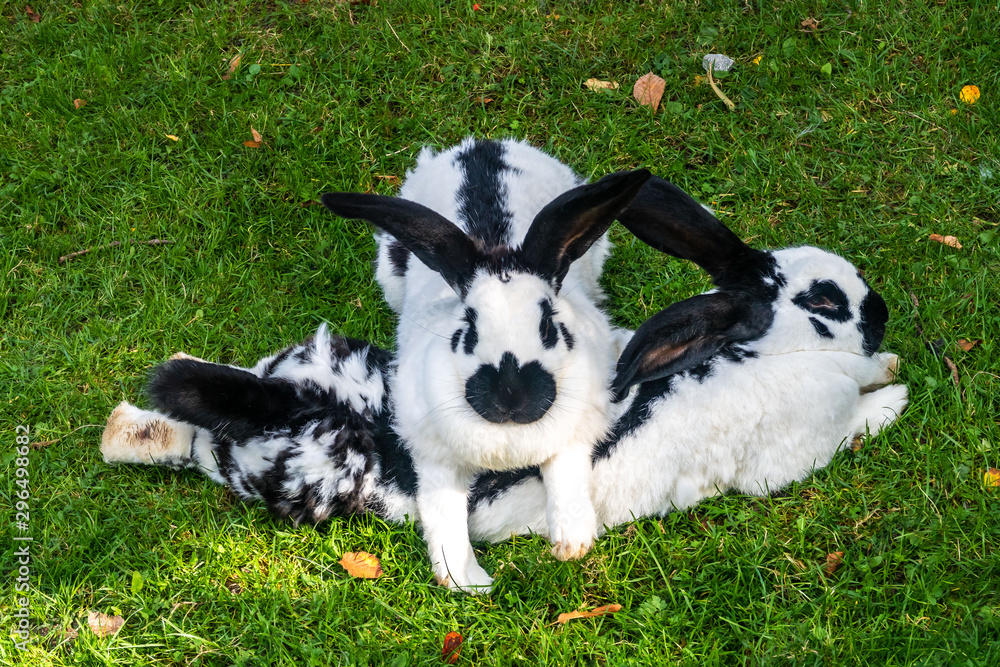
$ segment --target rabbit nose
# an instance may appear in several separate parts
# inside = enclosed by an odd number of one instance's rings
[[[551,374],[544,370],[539,362],[533,361],[521,366],[513,354],[506,352],[501,358],[499,366],[484,364],[466,381],[466,400],[479,415],[490,422],[527,424],[536,421],[546,414],[556,397],[556,383]]]

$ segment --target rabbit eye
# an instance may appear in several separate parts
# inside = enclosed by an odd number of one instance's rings
[[[795,305],[811,313],[836,322],[844,322],[851,319],[851,315],[847,295],[834,283],[830,281],[814,281],[808,289],[798,294],[792,300]]]
[[[815,299],[808,302],[807,308],[811,310],[833,310],[838,307],[828,298],[824,297],[823,298]]]
[[[559,331],[553,317],[554,315],[554,310],[550,301],[544,298],[539,304],[542,311],[542,315],[539,327],[540,336],[545,349],[551,349],[555,347],[558,342]]]

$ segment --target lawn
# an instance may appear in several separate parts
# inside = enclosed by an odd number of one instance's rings
[[[3,532],[0,538],[0,663],[34,665],[436,665],[447,632],[465,637],[457,664],[992,665],[1000,664],[1000,491],[984,475],[1000,465],[1000,133],[997,4],[985,1],[724,2],[371,1],[159,2],[0,2],[0,381]],[[371,229],[334,218],[315,202],[328,189],[393,193],[422,145],[446,147],[468,135],[525,138],[589,177],[644,166],[713,205],[722,220],[757,248],[814,243],[854,261],[890,305],[891,318],[883,349],[899,353],[912,404],[895,426],[785,492],[766,499],[727,495],[661,519],[645,518],[605,536],[582,562],[556,563],[539,537],[479,548],[479,561],[498,577],[494,594],[483,599],[454,595],[434,585],[419,532],[366,517],[330,521],[317,529],[280,523],[195,472],[104,465],[97,447],[105,418],[120,400],[138,402],[149,370],[178,349],[219,362],[246,364],[310,333],[324,320],[337,332],[392,347],[394,320],[373,280]],[[707,288],[697,269],[649,250],[617,225],[605,283],[615,323],[633,328],[668,304]],[[17,556],[30,534],[29,650],[15,648]],[[14,525],[18,427],[28,428],[29,527],[24,533]],[[376,580],[352,580],[337,563],[343,553],[360,549],[379,555],[386,575]],[[717,84],[737,105],[731,112],[701,78],[703,54],[729,54],[737,63]],[[657,112],[636,103],[631,85],[649,70],[666,79],[666,93]],[[91,611],[125,618],[119,633],[101,638],[87,627]],[[621,612],[558,625],[558,613],[614,603]],[[617,90],[589,91],[588,78],[620,82]],[[840,569],[825,574],[828,553],[844,552]],[[974,104],[960,99],[967,84],[982,92]],[[956,237],[962,248],[930,240],[932,234]]]

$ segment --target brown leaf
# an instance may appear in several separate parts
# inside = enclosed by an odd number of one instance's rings
[[[454,664],[457,662],[463,641],[462,635],[457,632],[449,632],[445,638],[442,650],[442,660],[449,664]]]
[[[82,107],[87,105],[87,101],[83,99],[74,99],[73,102],[74,106],[76,109],[80,109]]]
[[[257,131],[251,126],[252,140],[244,141],[242,145],[252,148],[258,148],[261,146],[263,139],[259,132]]]
[[[840,551],[830,553],[827,555],[825,564],[822,571],[828,576],[832,576],[840,566],[842,563],[844,552]]]
[[[40,22],[40,15],[35,12],[30,5],[26,5],[24,9],[25,13],[31,21],[36,23]]]
[[[949,369],[951,371],[952,375],[953,382],[956,387],[960,384],[959,376],[959,372],[956,364],[946,355],[944,355],[943,360],[945,364]]]
[[[984,474],[984,484],[988,487],[1000,487],[1000,469],[990,468]]]
[[[582,618],[590,618],[617,612],[621,610],[622,606],[618,604],[611,604],[595,608],[589,612],[575,611],[559,614],[556,622],[560,624],[564,624],[571,620]]]
[[[981,340],[974,340],[970,341],[965,339],[959,339],[957,342],[958,345],[963,351],[968,352],[970,351],[982,342]]]
[[[99,637],[105,637],[116,634],[120,630],[124,623],[124,619],[120,616],[109,616],[100,612],[90,611],[88,617],[88,625],[93,632]]]
[[[962,249],[962,245],[955,236],[944,236],[937,234],[930,234],[929,239],[957,249]]]
[[[399,182],[400,180],[398,176],[394,175],[385,175],[375,174],[376,179],[377,178],[394,184]]]
[[[665,80],[651,72],[638,79],[634,85],[633,90],[633,97],[642,105],[652,107],[653,111],[657,110],[665,89]]]
[[[242,54],[238,54],[229,60],[228,67],[228,71],[222,77],[223,80],[229,80],[238,68],[240,65]]]
[[[381,576],[383,572],[378,558],[375,556],[366,552],[348,552],[343,555],[339,563],[351,576],[358,578],[372,579]]]
[[[584,82],[585,86],[592,91],[605,90],[605,89],[616,90],[621,86],[617,81],[605,81],[594,78],[590,78]]]
[[[810,32],[818,29],[819,25],[818,21],[815,18],[809,17],[800,22],[801,27],[805,29],[806,32]]]

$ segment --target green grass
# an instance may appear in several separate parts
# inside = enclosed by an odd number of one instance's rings
[[[467,2],[162,2],[32,2],[41,21],[31,22],[22,3],[0,3],[0,401],[3,408],[3,507],[13,522],[15,425],[29,425],[33,443],[55,441],[31,452],[32,618],[37,627],[80,628],[72,642],[36,637],[26,655],[13,648],[15,559],[0,557],[0,662],[33,665],[434,665],[449,630],[466,637],[459,664],[765,664],[994,665],[1000,662],[1000,489],[983,486],[983,471],[1000,465],[998,338],[1000,331],[1000,82],[995,2],[893,2],[482,2],[478,12]],[[447,146],[468,135],[527,138],[590,177],[644,165],[716,206],[724,220],[754,245],[817,244],[839,252],[862,268],[893,311],[885,347],[900,354],[912,401],[900,423],[859,451],[840,454],[829,467],[773,499],[724,496],[660,521],[645,519],[603,538],[582,563],[555,563],[541,539],[519,539],[480,550],[481,563],[499,576],[490,598],[458,597],[434,586],[418,532],[369,518],[333,521],[317,530],[281,524],[195,473],[104,465],[97,449],[101,425],[119,400],[139,401],[147,370],[178,349],[223,362],[249,363],[329,322],[336,331],[391,347],[394,322],[373,281],[370,230],[338,221],[310,201],[330,188],[392,193],[421,145]],[[631,326],[708,284],[694,268],[659,256],[618,230],[606,283],[616,322]],[[705,52],[726,52],[738,63],[719,85],[739,105],[732,114],[697,77]],[[377,553],[388,574],[376,581],[350,580],[335,562],[349,549]],[[652,68],[667,80],[664,108],[655,114],[631,100],[633,80]],[[85,628],[91,609],[126,617],[121,633],[101,640]],[[619,614],[555,626],[557,613],[611,603],[624,605]],[[590,92],[581,83],[591,77],[622,82],[619,91]],[[844,565],[830,578],[820,573],[828,552],[844,551]],[[958,368],[959,384],[926,342],[938,342]],[[928,241],[931,232],[959,237],[961,251]],[[958,101],[966,83],[983,91],[975,106]],[[13,553],[13,525],[4,521],[0,549]],[[225,81],[226,63],[239,53],[242,66]],[[967,353],[955,346],[962,339],[984,341]],[[253,126],[266,145],[247,149]],[[818,18],[819,30],[806,33],[801,20]]]

